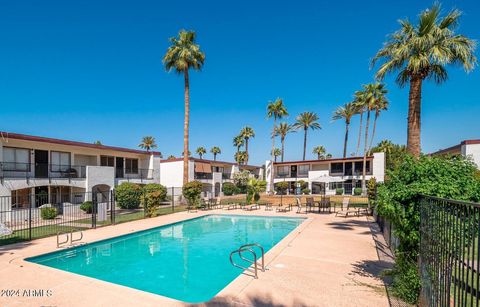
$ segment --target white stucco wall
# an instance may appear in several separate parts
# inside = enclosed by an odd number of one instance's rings
[[[161,184],[167,187],[179,187],[183,186],[183,161],[174,161],[168,162],[160,163],[160,184]]]
[[[270,193],[273,187],[272,188],[271,183],[272,169],[273,161],[271,160],[266,160],[265,165],[265,179],[267,183],[266,193]]]
[[[462,155],[471,159],[477,166],[477,168],[480,168],[480,144],[465,144],[467,145],[462,145],[461,149],[462,153]]]
[[[107,185],[112,189],[114,188],[115,180],[115,170],[113,167],[91,166],[86,166],[86,182],[85,184],[87,192],[91,192],[93,187],[100,184]]]
[[[373,153],[372,171],[372,177],[375,177],[377,182],[383,182],[385,177],[385,153],[383,152]]]

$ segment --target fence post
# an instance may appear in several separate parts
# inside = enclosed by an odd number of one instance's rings
[[[29,240],[32,240],[32,205],[35,201],[35,195],[31,195],[30,198],[29,215]]]
[[[115,224],[115,207],[114,190],[110,190],[110,199],[111,217],[111,224]]]
[[[92,228],[96,228],[96,220],[97,204],[97,200],[96,193],[92,192],[91,191],[92,195]]]
[[[175,189],[174,191],[175,188],[174,187],[170,188],[172,189],[172,194],[171,192],[172,198],[171,202],[172,204],[172,212],[174,212],[174,201],[175,203],[174,198],[175,195],[174,194]]]

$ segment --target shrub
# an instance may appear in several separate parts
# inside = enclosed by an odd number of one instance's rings
[[[80,209],[86,213],[88,214],[92,213],[93,209],[93,203],[90,201],[85,201],[85,202],[81,204]]]
[[[239,190],[236,186],[236,185],[230,182],[224,182],[222,186],[222,191],[224,194],[224,195],[228,196],[236,194],[238,194]]]
[[[361,195],[362,193],[362,188],[354,188],[354,195],[357,196]]]
[[[53,207],[44,207],[46,208],[41,208],[41,215],[42,219],[47,220],[55,219],[57,215],[57,209]]]
[[[258,180],[254,178],[251,178],[248,183],[247,186],[247,204],[251,204],[253,199],[254,202],[258,202],[260,198],[260,193],[265,191],[266,189],[267,182],[262,180]]]
[[[186,183],[183,185],[183,189],[182,194],[185,198],[188,204],[188,205],[193,207],[198,205],[200,200],[200,196],[202,191],[203,185],[201,182],[197,181],[193,181]]]
[[[303,190],[302,188],[302,193],[306,195],[309,195],[311,192],[312,191],[308,188],[304,188]]]
[[[117,187],[115,191],[116,202],[120,208],[125,209],[134,209],[139,208],[142,194],[142,189],[139,185],[127,182],[124,182]]]
[[[247,192],[247,185],[250,178],[250,172],[246,170],[240,172],[234,173],[233,177],[233,181],[235,185],[238,189],[238,193],[242,193],[242,194]]]
[[[160,207],[162,201],[164,201],[165,197],[165,196],[162,190],[155,190],[157,191],[148,192],[142,200],[142,203],[144,207],[146,216],[149,217],[153,217],[157,216],[158,212],[158,208]]]
[[[450,158],[421,156],[418,160],[407,155],[398,167],[389,173],[389,180],[382,184],[377,184],[377,194],[376,207],[378,214],[390,220],[394,227],[394,232],[400,241],[396,253],[396,263],[391,273],[393,277],[393,292],[407,302],[413,304],[417,303],[420,286],[420,280],[416,266],[419,250],[420,236],[419,231],[420,223],[419,202],[420,194],[452,199],[474,201],[480,201],[480,182],[476,176],[477,169],[474,163],[461,157]]]
[[[376,187],[377,185],[376,180],[375,178],[371,178],[367,183],[367,194],[369,201],[371,201],[375,200],[376,196]]]
[[[307,188],[308,188],[308,183],[306,181],[302,180],[299,180],[295,182],[295,187],[297,187],[297,184],[301,184],[300,185],[301,190],[303,190]]]
[[[277,192],[277,193],[282,195],[286,194],[286,192],[289,186],[289,183],[285,181],[277,183],[276,183],[274,187]]]
[[[344,191],[344,189],[342,188],[336,188],[336,195],[343,195]]]
[[[159,196],[161,199],[161,201],[165,201],[167,196],[167,188],[164,186],[160,184],[150,183],[151,184],[146,184],[143,188],[144,192],[148,194],[148,193],[153,192],[159,192],[158,198]]]

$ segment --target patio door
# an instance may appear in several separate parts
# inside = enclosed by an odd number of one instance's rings
[[[124,176],[124,161],[123,157],[116,157],[116,178],[123,178]]]
[[[48,151],[42,150],[35,150],[35,177],[38,178],[48,178]]]

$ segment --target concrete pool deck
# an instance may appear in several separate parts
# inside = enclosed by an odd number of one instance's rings
[[[268,252],[265,257],[267,272],[259,272],[259,279],[242,274],[226,287],[211,301],[200,305],[210,306],[390,306],[383,282],[377,275],[383,264],[378,258],[375,243],[372,237],[372,223],[365,217],[337,217],[333,214],[313,214],[279,213],[262,210],[246,212],[241,210],[215,210],[192,213],[183,212],[84,231],[84,242],[88,243],[137,231],[172,223],[208,214],[229,214],[308,217],[303,223]],[[33,241],[0,247],[0,306],[186,306],[191,305],[154,294],[35,264],[22,260],[29,257],[57,250],[55,236]],[[37,290],[29,293],[23,290]]]

